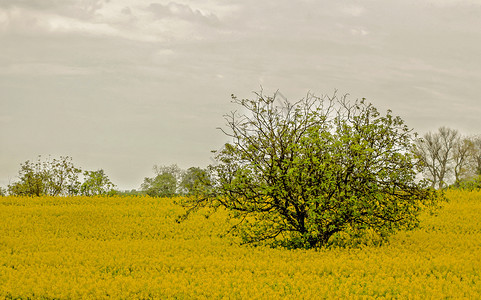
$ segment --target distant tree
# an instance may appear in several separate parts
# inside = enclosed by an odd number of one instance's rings
[[[433,187],[442,188],[446,186],[446,182],[450,173],[453,171],[453,156],[460,139],[459,132],[456,130],[445,127],[441,127],[436,133],[427,132],[423,137],[416,140],[416,144],[415,151],[424,166],[424,173],[431,181]],[[460,172],[464,160],[460,160],[458,167]]]
[[[180,189],[182,194],[187,195],[192,195],[201,193],[205,193],[211,186],[211,182],[208,170],[202,169],[198,167],[192,167],[183,172],[182,178],[180,184]]]
[[[423,171],[424,175],[431,181],[433,187],[443,188],[449,185],[458,185],[463,181],[469,181],[478,175],[481,175],[481,137],[469,137],[461,135],[457,130],[442,127],[436,132],[428,132],[423,137],[416,140],[415,152],[418,156],[424,166]]]
[[[246,241],[256,243],[267,241],[275,245],[312,248],[328,245],[331,237],[337,233],[369,230],[373,230],[384,236],[397,230],[416,227],[419,221],[418,217],[422,207],[436,204],[441,198],[437,193],[427,187],[427,182],[416,180],[417,168],[415,158],[411,151],[413,146],[411,131],[400,117],[393,116],[390,110],[384,117],[370,104],[364,100],[349,102],[346,97],[316,97],[312,94],[293,104],[285,100],[281,101],[276,95],[268,97],[259,92],[255,100],[232,98],[242,113],[234,112],[225,116],[228,128],[222,130],[233,141],[216,153],[217,164],[210,167],[213,174],[213,189],[204,195],[186,200],[185,204],[191,211],[204,206],[225,207],[239,223],[232,229]]]
[[[176,193],[176,183],[177,185],[176,179],[172,174],[166,173],[158,175],[153,178],[145,178],[141,186],[141,190],[145,192],[148,195],[154,197],[173,197]]]
[[[481,175],[475,175],[474,177],[468,178],[462,180],[455,185],[452,185],[451,188],[458,189],[468,190],[470,191],[477,190],[481,190]]]
[[[78,168],[74,166],[72,162],[72,158],[67,156],[62,156],[58,159],[50,159],[43,163],[43,170],[46,176],[46,189],[45,194],[53,196],[57,196],[59,195],[66,196],[70,196],[78,194],[80,186],[79,175],[82,171]]]
[[[7,191],[3,188],[1,186],[0,188],[0,196],[6,196]]]
[[[85,178],[83,183],[81,185],[80,189],[82,195],[90,196],[97,195],[101,195],[109,193],[115,186],[108,177],[105,173],[103,169],[95,171],[85,171],[84,174]]]
[[[456,142],[452,153],[453,169],[452,167],[455,182],[453,184],[457,184],[463,180],[475,175],[474,165],[475,159],[475,149],[474,144],[472,139],[465,137],[460,137]]]
[[[119,191],[121,190],[116,190],[116,194],[122,196],[138,196],[145,195],[145,193],[141,191],[139,191],[135,189],[130,189],[132,190],[127,190]]]
[[[473,152],[472,157],[474,173],[479,176],[481,176],[481,136],[477,136],[472,139],[473,147]]]
[[[156,176],[152,178],[144,178],[144,181],[141,186],[141,190],[147,194],[153,197],[171,197],[177,194],[178,182],[182,175],[182,171],[176,164],[169,166],[162,166],[154,165],[153,169],[156,174]]]
[[[177,184],[179,184],[184,172],[177,164],[173,164],[168,166],[162,165],[155,165],[153,166],[153,170],[156,175],[159,175],[167,173],[172,175],[176,178]]]
[[[18,177],[19,180],[8,186],[8,192],[12,195],[40,196],[44,195],[55,196],[70,196],[82,194],[87,195],[95,195],[113,189],[113,185],[105,174],[103,170],[84,172],[85,182],[81,182],[79,177],[82,173],[81,169],[74,166],[71,157],[65,156],[58,158],[42,160],[40,155],[36,162],[27,161],[21,165]]]
[[[13,195],[32,196],[40,196],[46,194],[47,190],[48,178],[48,171],[44,169],[44,165],[41,161],[41,157],[39,156],[36,162],[27,161],[22,164],[19,172],[18,179],[20,180],[12,184],[8,185],[8,190],[9,194]]]
[[[456,146],[453,157],[454,165],[454,172],[455,180],[454,184],[450,185],[451,188],[458,188],[472,190],[481,188],[481,136],[474,136],[467,138],[462,138]]]

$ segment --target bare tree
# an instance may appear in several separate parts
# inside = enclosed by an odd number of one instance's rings
[[[423,173],[431,180],[431,184],[434,189],[439,180],[438,161],[437,159],[441,146],[439,142],[439,136],[428,131],[422,138],[418,138],[415,142],[415,152],[419,159],[423,167]]]
[[[472,156],[474,167],[473,167],[475,174],[476,175],[481,176],[481,136],[477,136],[477,137],[472,138],[472,148],[473,146],[472,152],[473,150]]]
[[[439,154],[440,170],[440,174],[439,172],[440,177],[439,188],[443,188],[445,186],[448,174],[453,167],[452,160],[453,162],[453,156],[456,146],[459,142],[460,137],[458,131],[450,128],[445,127],[441,127],[439,130],[440,139],[441,143],[441,150]]]
[[[472,166],[474,161],[473,158],[475,157],[474,146],[473,140],[464,136],[463,138],[459,138],[454,146],[452,155],[453,165],[453,169],[455,180],[455,184],[459,184],[460,181],[465,178],[470,176],[473,170]]]
[[[440,127],[437,132],[433,133],[430,132],[424,135],[423,138],[417,140],[416,143],[415,151],[424,166],[424,172],[431,180],[433,187],[443,188],[453,167],[453,155],[456,146],[459,142],[460,137],[458,131],[447,127]]]

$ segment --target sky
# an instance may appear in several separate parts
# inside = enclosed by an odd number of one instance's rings
[[[219,149],[228,139],[216,128],[225,126],[223,115],[234,109],[229,95],[234,94],[240,98],[253,98],[256,90],[271,94],[278,90],[291,101],[302,99],[309,91],[315,94],[349,94],[349,99],[366,98],[382,111],[390,109],[418,133],[423,134],[443,126],[454,128],[467,135],[481,134],[481,0],[337,0],[277,0],[273,1],[227,0],[164,1],[156,0],[0,0],[0,187],[5,187],[16,180],[21,163],[43,157],[71,156],[75,165],[85,170],[103,169],[118,189],[138,189],[144,178],[154,176],[152,166],[177,164],[184,169],[194,166],[204,167],[213,162],[211,150]]]

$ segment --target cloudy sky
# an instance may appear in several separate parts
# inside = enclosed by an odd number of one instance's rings
[[[150,0],[0,0],[0,183],[2,187],[15,180],[21,162],[41,156],[72,156],[75,164],[85,169],[103,169],[120,189],[139,188],[144,177],[153,175],[152,166],[177,163],[181,168],[210,164],[210,150],[218,149],[226,139],[216,127],[224,125],[222,115],[231,110],[230,94],[249,98],[262,87],[267,94],[279,89],[290,101],[302,98],[309,90],[316,94],[349,93],[353,99],[365,97],[381,110],[391,109],[419,133],[434,130],[443,125],[455,128],[466,134],[481,134],[481,0],[367,0],[363,1],[285,0],[260,1],[246,0],[186,0],[172,1]]]

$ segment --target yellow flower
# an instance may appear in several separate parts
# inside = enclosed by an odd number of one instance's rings
[[[168,298],[195,299],[310,299],[314,298],[355,299],[386,298],[416,299],[435,298],[481,298],[481,263],[478,256],[481,251],[481,192],[448,191],[447,195],[450,200],[436,215],[424,214],[420,229],[395,234],[389,242],[381,246],[372,245],[354,249],[336,248],[317,250],[292,250],[239,246],[235,237],[219,237],[229,226],[226,212],[221,210],[207,219],[200,213],[179,224],[174,219],[183,211],[172,200],[146,197],[84,197],[52,198],[0,197],[0,298],[121,299],[164,299]]]

